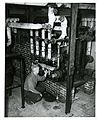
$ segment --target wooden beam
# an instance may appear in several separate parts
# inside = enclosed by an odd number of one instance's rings
[[[80,13],[82,18],[93,18],[91,17],[95,18],[96,11],[94,10],[96,9],[80,9],[79,7],[79,13]],[[71,12],[70,14],[71,8],[67,8],[61,9],[59,7],[59,15],[60,15],[70,16]]]
[[[77,3],[73,3],[72,5],[71,3],[71,21],[70,36],[69,51],[69,55],[68,70],[68,74],[67,85],[66,100],[66,107],[65,111],[66,115],[68,113],[70,113],[72,102],[72,93],[73,81],[74,67],[75,53],[75,49],[76,35],[76,30],[77,20],[78,8],[78,4]]]

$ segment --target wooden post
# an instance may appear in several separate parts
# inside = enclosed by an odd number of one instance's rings
[[[76,3],[72,3],[71,6],[71,21],[70,36],[69,51],[69,55],[68,70],[68,74],[67,85],[66,100],[66,107],[65,111],[66,115],[68,113],[70,113],[72,102],[72,95],[73,81],[74,67],[75,53],[75,48],[76,36],[76,32],[77,18],[78,8],[78,4]]]

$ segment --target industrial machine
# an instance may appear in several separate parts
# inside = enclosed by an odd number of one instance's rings
[[[37,63],[42,67],[42,71],[45,69],[49,70],[48,71],[48,76],[46,80],[47,81],[42,82],[41,85],[43,87],[49,92],[54,95],[58,99],[63,102],[66,102],[66,113],[69,113],[70,111],[71,106],[72,102],[72,98],[74,95],[74,73],[75,73],[82,76],[82,71],[84,68],[84,63],[86,52],[86,47],[87,43],[84,43],[80,40],[83,38],[76,38],[77,15],[78,11],[78,4],[72,4],[71,7],[71,16],[70,14],[71,22],[69,26],[68,27],[68,22],[66,16],[59,16],[58,14],[56,17],[52,11],[53,10],[50,6],[48,9],[48,22],[39,24],[39,23],[34,24],[34,23],[21,23],[14,21],[16,22],[9,22],[8,25],[8,29],[9,37],[10,41],[13,34],[12,40],[16,41],[15,42],[14,51],[17,53],[21,53],[24,58],[25,58],[26,70],[26,76],[31,70],[31,66],[33,63]],[[79,46],[83,47],[83,49],[82,50]],[[83,55],[81,59],[81,54]],[[44,73],[40,73],[41,75]],[[80,79],[80,78],[81,77],[77,78]],[[76,52],[75,50],[76,47]],[[84,83],[83,81],[82,84]]]

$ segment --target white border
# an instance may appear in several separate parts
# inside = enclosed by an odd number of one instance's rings
[[[0,120],[5,119],[4,116],[4,87],[5,71],[5,3],[16,3],[14,2],[23,3],[46,3],[50,2],[63,3],[63,2],[68,3],[96,3],[96,0],[75,0],[77,1],[71,0],[67,1],[67,0],[43,0],[39,1],[41,0],[0,0],[0,119],[2,119]],[[90,120],[92,119],[93,120],[97,119],[97,115],[96,113],[96,117],[61,117],[63,118],[59,117],[44,117],[46,118],[40,117],[42,118],[38,117],[32,117],[34,118],[30,117],[32,118],[29,117],[29,119],[34,119],[32,120],[36,119],[38,120],[39,118],[39,120],[42,119],[42,120],[47,119],[63,119],[61,120],[73,119],[84,120],[82,119]],[[24,119],[24,118],[28,120],[28,118],[26,117],[25,117],[21,118],[22,119]],[[97,112],[97,106],[96,104],[96,108],[95,112]],[[97,99],[97,94],[95,100],[96,101]],[[15,119],[13,118],[6,118],[9,119]],[[20,118],[16,117],[16,119],[20,119]],[[97,91],[97,86],[96,89],[95,91]]]

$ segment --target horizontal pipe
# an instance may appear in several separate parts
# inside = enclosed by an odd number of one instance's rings
[[[28,23],[8,23],[8,26],[12,28],[16,28],[29,29],[41,29],[42,28],[42,24],[38,24]]]

